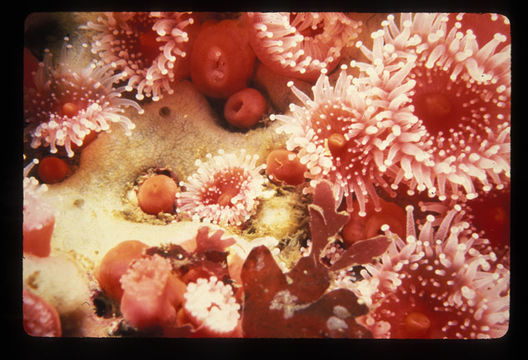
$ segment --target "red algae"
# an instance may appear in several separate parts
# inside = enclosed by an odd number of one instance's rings
[[[285,273],[279,268],[269,250],[263,246],[256,247],[249,254],[242,268],[241,277],[244,288],[244,305],[243,328],[246,337],[371,337],[370,332],[355,322],[354,317],[364,314],[368,311],[367,307],[359,304],[354,293],[346,289],[329,290],[331,277],[329,272],[370,261],[375,256],[379,256],[387,249],[388,243],[384,238],[381,243],[374,239],[376,246],[356,247],[354,252],[344,254],[340,263],[335,263],[329,268],[320,260],[331,238],[342,228],[348,218],[347,213],[336,213],[336,203],[329,183],[322,182],[316,186],[313,203],[310,207],[310,226],[312,238],[312,246],[309,254],[301,258],[291,271]]]

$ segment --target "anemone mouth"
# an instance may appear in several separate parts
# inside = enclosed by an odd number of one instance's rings
[[[243,181],[251,176],[243,169],[235,167],[234,168],[230,168],[215,175],[208,184],[204,184],[203,191],[201,195],[202,202],[206,205],[218,204],[222,207],[233,207],[232,199],[240,193]]]
[[[454,131],[462,131],[469,126],[481,136],[485,133],[483,128],[497,122],[499,117],[505,117],[505,111],[498,106],[499,100],[490,86],[477,84],[471,81],[465,76],[460,76],[456,80],[452,80],[447,72],[437,67],[431,70],[417,66],[409,76],[416,81],[411,98],[416,116],[422,121],[429,133],[433,136],[440,134],[448,136]]]
[[[307,14],[295,13],[290,13],[289,19],[289,23],[294,26],[301,35],[306,38],[314,38],[324,33],[324,20],[316,14],[311,14],[311,16],[307,16]]]

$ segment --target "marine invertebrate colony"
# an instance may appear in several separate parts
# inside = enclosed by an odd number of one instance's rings
[[[497,46],[508,39],[504,34],[496,33],[488,43],[478,43],[473,30],[460,31],[464,21],[462,16],[451,29],[446,24],[454,14],[401,14],[399,27],[392,14],[382,23],[383,29],[372,34],[374,43],[371,51],[361,43],[356,44],[372,63],[367,65],[353,62],[368,74],[367,79],[370,84],[380,87],[386,94],[402,87],[405,80],[410,84],[405,93],[408,97],[415,116],[419,118],[425,132],[419,141],[423,150],[431,154],[431,159],[425,167],[420,164],[411,164],[401,168],[395,176],[394,185],[404,180],[412,188],[425,189],[442,200],[449,196],[456,198],[462,194],[469,199],[476,197],[478,191],[489,192],[494,184],[499,190],[509,183],[510,171],[509,159],[510,149],[510,81],[509,76],[510,44],[495,52]],[[389,82],[381,80],[388,74],[405,70],[405,75]]]
[[[31,335],[80,336],[414,338],[478,339],[502,337],[509,328],[510,272],[509,220],[510,212],[511,41],[508,18],[498,14],[428,13],[377,14],[294,12],[271,13],[106,12],[31,15],[25,25],[24,80],[25,153],[36,159],[23,169],[24,326]],[[379,20],[380,30],[366,35],[361,23],[366,20],[369,27]],[[80,275],[64,280],[61,270],[75,268]],[[115,122],[125,129],[97,137],[97,133],[112,131]],[[30,177],[36,164],[40,164],[36,178]]]
[[[143,114],[142,108],[135,102],[121,97],[124,88],[114,88],[113,84],[120,79],[120,75],[112,75],[111,65],[99,67],[93,62],[86,66],[75,62],[72,46],[66,38],[66,43],[56,65],[53,64],[53,55],[48,49],[45,53],[44,58],[34,76],[34,88],[25,89],[24,100],[24,118],[34,128],[31,133],[32,140],[31,147],[36,148],[42,145],[49,146],[51,154],[57,152],[57,146],[63,146],[67,153],[68,157],[73,157],[74,153],[72,149],[73,145],[81,146],[85,137],[92,132],[110,131],[110,123],[118,123],[123,126],[127,135],[135,126],[124,113],[124,108],[131,107]]]
[[[206,162],[196,160],[197,171],[185,181],[180,182],[180,186],[185,190],[176,194],[176,204],[178,212],[186,212],[194,218],[220,224],[240,225],[250,218],[257,204],[265,179],[259,172],[266,166],[264,165],[255,166],[259,156],[246,154],[243,149],[239,154],[226,154],[221,149],[218,155],[213,156],[208,153]]]

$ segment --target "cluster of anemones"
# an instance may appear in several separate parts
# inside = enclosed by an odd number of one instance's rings
[[[457,198],[461,196],[471,199],[476,197],[479,191],[489,192],[494,184],[499,190],[508,185],[510,176],[510,80],[511,44],[500,47],[508,39],[503,27],[499,27],[491,39],[485,37],[479,38],[479,29],[474,27],[463,32],[466,16],[453,14],[401,14],[399,27],[391,14],[382,24],[383,29],[373,33],[373,47],[371,51],[360,43],[356,44],[372,63],[354,63],[368,75],[360,80],[366,86],[374,86],[389,94],[412,82],[405,92],[409,98],[408,102],[424,130],[417,144],[421,150],[431,154],[429,162],[413,162],[394,173],[394,186],[404,181],[413,189],[427,189],[442,200],[448,197]],[[492,18],[482,14],[478,19],[493,28]],[[397,72],[401,73],[400,77],[385,81]]]
[[[448,211],[439,223],[432,214],[428,215],[417,234],[413,213],[414,208],[409,205],[407,211],[405,240],[391,232],[388,225],[381,226],[385,233],[392,241],[388,249],[377,262],[364,265],[361,271],[361,280],[345,271],[336,276],[336,286],[352,289],[371,310],[358,321],[371,330],[374,336],[380,338],[486,338],[503,336],[507,332],[509,315],[509,270],[493,252],[478,250],[479,235],[472,231],[459,205]]]
[[[430,160],[430,155],[415,145],[422,135],[422,130],[417,124],[418,120],[410,111],[405,103],[408,99],[404,91],[410,87],[405,85],[393,92],[387,100],[378,100],[380,93],[374,88],[363,88],[355,84],[354,78],[346,73],[347,66],[343,66],[334,87],[330,85],[329,78],[325,75],[321,75],[313,88],[313,99],[309,98],[290,83],[293,91],[302,102],[302,106],[290,104],[290,115],[272,115],[270,119],[282,121],[278,131],[288,134],[287,146],[290,151],[297,150],[301,163],[306,164],[308,170],[307,175],[311,180],[328,179],[334,184],[336,193],[339,198],[345,195],[348,211],[353,209],[354,195],[359,205],[360,213],[364,215],[366,203],[369,197],[379,206],[379,197],[374,186],[381,185],[390,192],[387,182],[383,179],[383,175],[393,163],[400,163],[402,168],[415,159]]]
[[[493,183],[500,190],[509,184],[510,170],[510,79],[509,74],[510,44],[495,52],[496,47],[507,40],[506,36],[498,33],[487,43],[479,43],[471,29],[462,34],[463,22],[456,22],[452,29],[447,28],[448,14],[401,14],[401,27],[396,26],[392,14],[382,23],[383,29],[372,34],[373,44],[372,51],[358,41],[358,46],[370,61],[369,63],[353,61],[349,64],[360,69],[359,77],[353,78],[342,71],[334,86],[330,85],[328,75],[321,74],[313,89],[313,99],[293,86],[292,90],[301,102],[301,106],[293,104],[288,115],[271,115],[284,124],[278,129],[291,135],[288,141],[289,149],[298,151],[304,164],[308,166],[308,178],[328,178],[335,183],[338,194],[345,195],[350,210],[354,193],[363,214],[367,197],[378,203],[375,187],[396,190],[401,182],[412,190],[427,191],[431,197],[475,199],[478,191],[490,192]]]
[[[96,271],[96,277],[101,287],[109,297],[118,303],[124,320],[135,329],[146,333],[159,331],[166,336],[238,336],[237,330],[240,317],[240,304],[236,297],[231,278],[237,278],[238,267],[233,265],[239,258],[232,256],[228,262],[229,247],[235,243],[234,239],[222,237],[223,231],[219,230],[209,235],[209,227],[201,227],[195,237],[179,245],[168,244],[157,247],[150,247],[139,241],[124,241],[108,251],[103,258]]]
[[[364,62],[354,60],[341,66],[333,86],[330,73],[340,62],[341,51],[358,36],[360,23],[338,13],[246,13],[238,20],[205,21],[192,47],[188,32],[196,21],[189,13],[106,13],[82,28],[96,32],[90,48],[102,61],[74,71],[70,59],[52,67],[49,51],[36,74],[25,117],[36,126],[32,147],[49,144],[53,153],[59,144],[73,157],[72,143],[81,146],[87,133],[109,130],[108,122],[120,122],[130,130],[134,125],[121,113],[123,107],[141,108],[133,101],[119,98],[124,91],[135,91],[138,101],[146,96],[157,102],[176,79],[187,76],[205,96],[225,102],[224,117],[230,126],[247,131],[263,117],[267,104],[259,91],[247,87],[254,71],[255,57],[278,74],[314,82],[312,98],[288,82],[299,103],[290,105],[290,113],[269,116],[280,123],[276,130],[287,135],[286,148],[271,151],[265,164],[258,165],[258,157],[241,152],[230,154],[206,155],[206,161],[196,160],[197,172],[177,184],[172,178],[158,174],[139,184],[138,204],[145,213],[175,212],[194,221],[242,227],[256,211],[267,175],[277,185],[289,184],[312,194],[309,247],[301,249],[303,255],[291,269],[281,268],[265,245],[253,248],[244,262],[225,251],[235,239],[221,239],[222,230],[208,237],[208,227],[201,228],[192,242],[150,248],[137,241],[123,242],[106,254],[95,275],[105,293],[119,303],[125,321],[140,331],[161,331],[164,336],[334,337],[423,338],[470,338],[501,337],[507,330],[509,318],[509,250],[501,234],[480,231],[478,194],[485,198],[501,190],[509,197],[510,159],[510,49],[507,19],[500,16],[461,14],[401,14],[399,26],[391,14],[382,24],[382,29],[372,34],[372,50],[360,42],[355,43],[368,60]],[[395,191],[405,187],[409,196],[424,192],[434,201],[417,202],[425,215],[415,222],[414,206],[401,207],[417,201]],[[500,197],[491,224],[505,224],[506,204]],[[488,34],[472,26],[482,20],[498,26],[498,33]],[[385,195],[400,196],[398,205],[389,201]],[[349,68],[360,70],[357,77],[350,75]],[[126,81],[126,86],[114,88],[119,81]]]
[[[500,337],[507,331],[509,307],[509,253],[481,237],[487,235],[469,223],[471,210],[483,206],[473,201],[479,195],[489,197],[494,184],[499,191],[509,188],[510,158],[510,45],[503,46],[509,35],[499,33],[479,39],[464,21],[476,15],[418,14],[401,14],[401,25],[397,27],[392,14],[382,23],[383,29],[372,34],[373,44],[370,50],[359,41],[357,45],[370,62],[351,61],[349,66],[359,69],[359,77],[347,75],[347,66],[343,65],[333,87],[324,71],[312,88],[312,98],[289,83],[300,104],[290,104],[290,114],[273,114],[270,119],[281,121],[278,131],[288,134],[287,149],[297,153],[313,188],[322,180],[331,180],[338,203],[344,196],[348,212],[366,220],[352,220],[343,231],[344,240],[365,234],[365,227],[380,226],[393,241],[389,249],[375,265],[365,265],[361,274],[347,270],[337,278],[338,287],[351,288],[371,310],[361,321],[377,337],[436,337],[461,338]],[[423,205],[423,212],[438,210],[439,218],[429,214],[422,222],[420,233],[416,235],[412,207],[408,207],[405,241],[390,232],[383,219],[397,224],[398,220],[383,213],[384,203],[376,189],[383,189],[393,197],[402,183],[410,196],[426,190],[428,197],[440,200]],[[344,247],[334,244],[328,248],[329,263],[338,262]],[[504,204],[498,204],[493,224],[503,223]],[[504,17],[483,15],[480,20],[502,24]],[[356,214],[352,205],[359,203],[359,210]]]

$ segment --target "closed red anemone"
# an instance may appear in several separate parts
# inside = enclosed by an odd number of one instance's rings
[[[141,209],[146,213],[155,215],[161,212],[171,213],[174,209],[175,198],[177,189],[177,184],[173,179],[165,175],[155,175],[155,176],[148,178],[145,182],[141,184],[138,193],[138,202]]]
[[[116,246],[108,251],[103,258],[95,273],[96,278],[102,288],[108,296],[117,301],[120,301],[123,294],[123,290],[121,286],[120,279],[126,272],[131,262],[141,257],[147,245],[137,240],[128,240],[120,243]]]
[[[372,203],[367,203],[367,213],[365,217],[359,216],[357,212],[352,213],[349,222],[343,227],[342,234],[344,242],[348,246],[360,240],[368,239],[380,234],[382,225],[388,225],[391,231],[396,234],[402,239],[404,239],[405,233],[406,215],[404,210],[398,204],[380,199],[381,209],[379,212],[374,210]]]
[[[39,164],[38,171],[39,178],[45,183],[50,184],[56,183],[60,182],[65,179],[68,174],[69,170],[69,166],[67,162],[62,159],[58,157],[52,156],[47,156],[42,159]]]
[[[247,129],[255,126],[265,113],[267,105],[264,97],[258,90],[251,88],[246,88],[230,96],[224,107],[224,117],[229,124],[235,127],[243,129]]]
[[[201,92],[210,97],[224,99],[235,93],[247,87],[247,83],[253,73],[255,56],[249,45],[246,33],[238,22],[234,20],[224,20],[219,22],[210,21],[203,24],[199,34],[195,41],[191,54],[190,63],[190,74],[193,83]]]
[[[23,81],[24,87],[28,88],[35,87],[34,80],[33,81],[34,74],[38,68],[38,59],[34,56],[30,50],[24,47],[23,54],[24,68]]]
[[[54,209],[46,202],[31,195],[25,193],[24,198],[23,225],[23,252],[41,257],[47,257],[51,251],[51,238],[54,230],[55,220]]]

